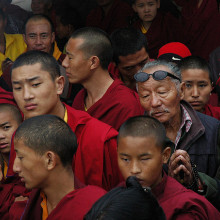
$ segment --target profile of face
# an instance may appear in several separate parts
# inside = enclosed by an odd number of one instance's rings
[[[57,108],[59,100],[59,95],[63,93],[64,80],[63,76],[58,77],[53,81],[50,73],[46,71],[41,69],[41,63],[37,63],[32,65],[24,65],[14,69],[13,68],[11,80],[12,79],[13,94],[16,101],[19,107],[24,115],[25,119],[36,116],[41,115],[48,114],[52,114],[57,115]]]
[[[149,55],[146,51],[145,47],[143,47],[143,48],[136,52],[137,53],[126,55],[128,56],[119,56],[119,62],[117,66],[118,69],[120,73],[122,79],[126,86],[132,89],[134,89],[136,85],[136,80],[135,82],[134,75],[150,60]]]
[[[43,14],[47,13],[48,8],[49,10],[49,5],[47,1],[49,0],[32,0],[31,5],[31,7],[33,14]]]
[[[187,69],[181,71],[182,77],[183,82],[185,82],[184,95],[184,100],[185,100],[190,103],[195,110],[201,112],[203,112],[206,104],[208,103],[211,91],[212,91],[212,86],[211,81],[209,77],[209,73],[206,71],[202,69]]]
[[[16,156],[13,167],[13,171],[18,174],[21,179],[21,181],[25,183],[25,187],[28,189],[38,188],[42,188],[43,184],[45,183],[45,179],[46,179],[48,175],[48,171],[46,168],[45,156],[43,154],[42,156],[38,154],[32,149],[25,145],[22,139],[18,140],[15,139],[14,144],[15,149],[16,153]]]
[[[149,187],[153,188],[161,182],[162,178],[162,168],[163,164],[167,162],[170,156],[170,148],[168,147],[163,150],[161,146],[158,146],[155,136],[151,136],[141,137],[135,137],[129,136],[123,137],[119,137],[118,144],[118,160],[119,168],[123,177],[125,180],[130,176],[136,176],[138,180],[143,187]]]
[[[83,39],[79,38],[70,38],[67,44],[66,49],[66,56],[62,63],[62,65],[66,70],[66,74],[68,78],[70,83],[78,83],[82,84],[87,81],[90,77],[90,70],[91,62],[90,58],[86,58],[83,51],[79,49],[81,48],[80,47],[83,43]]]
[[[52,32],[50,24],[46,19],[42,19],[40,20],[31,20],[26,24],[26,28],[24,38],[24,40],[27,45],[27,49],[28,51],[33,50],[43,51],[49,53],[53,52],[52,51],[52,46],[55,40],[55,34],[56,33]]]
[[[3,154],[9,154],[11,145],[11,139],[14,132],[18,127],[19,125],[15,117],[11,111],[0,111],[0,152]]]
[[[140,100],[141,105],[145,110],[147,114],[157,119],[162,123],[171,123],[177,120],[178,122],[180,115],[180,101],[183,97],[182,86],[183,84],[180,85],[180,91],[178,92],[175,82],[173,82],[169,76],[162,80],[154,80],[151,75],[148,80],[144,82],[138,82],[138,92]],[[152,74],[156,71],[162,70],[165,71],[170,72],[169,67],[158,65],[160,66],[155,66],[142,71],[147,73]]]
[[[136,0],[132,7],[133,7],[134,11],[138,14],[139,18],[144,22],[152,22],[156,16],[157,15],[157,11],[160,6],[160,0]]]

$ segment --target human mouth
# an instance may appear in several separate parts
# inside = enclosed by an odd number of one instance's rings
[[[1,143],[0,145],[0,149],[3,149],[7,147],[8,145],[8,143]]]
[[[27,104],[26,106],[25,104],[25,109],[28,111],[34,110],[37,106],[36,104]]]
[[[193,101],[189,103],[193,106],[199,106],[203,103],[199,101]]]

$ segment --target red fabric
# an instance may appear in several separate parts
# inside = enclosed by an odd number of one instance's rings
[[[118,130],[124,121],[125,122],[128,118],[139,115],[143,115],[144,111],[140,104],[139,97],[135,92],[128,88],[123,84],[121,80],[116,79],[108,89],[102,98],[92,105],[87,111],[91,116],[96,118],[110,125]],[[76,96],[73,103],[73,107],[79,110],[84,111],[84,102],[86,94],[86,90],[82,89]]]
[[[148,43],[148,51],[150,58],[155,59],[157,59],[159,49],[164,45],[170,42],[180,41],[181,43],[181,32],[182,30],[180,22],[174,17],[170,14],[168,13],[166,14],[159,11],[158,11],[156,16],[146,34],[145,35],[147,39]],[[135,27],[141,30],[141,24],[140,20],[134,24],[134,28]]]
[[[118,166],[117,159],[117,142],[116,138],[119,133],[114,129],[108,125],[101,122],[96,119],[89,116],[86,112],[78,111],[66,105],[68,119],[67,123],[75,133],[77,138],[78,144],[77,152],[74,157],[73,164],[73,171],[76,177],[83,183],[87,185],[94,185],[99,186],[107,190],[109,190],[116,186],[122,179]],[[12,140],[9,164],[7,176],[14,176],[13,167],[14,160],[16,156],[14,149],[13,138]]]
[[[84,216],[91,208],[94,203],[101,197],[106,193],[104,190],[98,187],[92,186],[88,186],[86,187],[81,189],[75,190],[66,195],[58,204],[54,210],[50,213],[47,219],[48,220],[59,220],[57,219],[67,220],[71,219],[78,220],[82,220]],[[22,217],[22,220],[42,220],[42,209],[40,205],[42,199],[40,195],[40,190],[38,189],[34,189],[31,194],[26,208],[24,213]]]
[[[174,179],[168,176],[164,172],[164,176],[162,182],[152,190],[153,193],[156,197],[160,205],[163,209],[166,216],[167,220],[171,219],[180,220],[199,220],[216,219],[220,219],[220,214],[214,206],[205,199],[205,197],[201,196],[193,191],[189,190],[184,187]]]
[[[184,33],[184,42],[189,48],[192,54],[200,56],[208,60],[209,54],[216,48],[220,45],[220,15],[218,11],[217,2],[216,0],[204,0],[199,8],[197,7],[198,1],[186,0],[175,0],[177,4],[183,6],[182,11],[182,17]]]
[[[220,120],[220,107],[213,106],[209,104],[206,104],[205,107],[205,111],[203,113],[207,115],[211,116],[219,120]]]
[[[118,68],[112,63],[114,62],[111,62],[108,67],[108,71],[113,79],[115,80],[116,79],[120,79],[120,76]]]
[[[0,88],[0,103],[6,103],[11,104],[17,106],[13,96],[13,93],[11,92],[9,92],[5,90],[1,87]]]
[[[108,33],[112,33],[116,29],[128,26],[129,22],[129,17],[132,17],[134,13],[131,7],[126,3],[120,0],[115,0],[113,4],[108,12],[106,16],[104,16],[104,13],[101,7],[98,7],[92,10],[87,17],[86,22],[86,26],[92,26],[100,28],[104,30]]]

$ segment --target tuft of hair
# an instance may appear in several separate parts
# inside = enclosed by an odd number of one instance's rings
[[[112,44],[113,50],[113,60],[116,64],[117,65],[120,63],[119,56],[125,56],[136,53],[136,52],[140,50],[144,47],[146,50],[147,53],[148,51],[148,45],[146,37],[140,30],[130,27],[128,28],[121,28],[114,31],[111,35]]]
[[[132,176],[127,179],[126,183],[127,187],[117,187],[106,194],[97,201],[86,215],[83,220],[91,220],[95,219],[100,220],[119,220],[123,219],[130,220],[152,220],[150,219],[158,220],[166,220],[165,215],[162,209],[159,205],[156,199],[149,190],[145,191],[139,183],[135,177]]]
[[[20,55],[15,61],[11,69],[11,74],[13,71],[13,70],[19,67],[26,65],[33,65],[39,63],[41,64],[41,70],[45,71],[49,73],[53,81],[58,77],[61,75],[59,65],[55,58],[51,55],[45,52],[41,51],[31,50],[33,51],[27,51],[27,52]]]
[[[28,22],[31,21],[37,21],[44,20],[48,21],[51,28],[51,33],[54,32],[55,32],[55,30],[52,20],[47,16],[43,14],[33,14],[27,18],[24,24],[24,32],[26,35],[26,27]]]
[[[17,107],[13,105],[6,103],[0,103],[0,112],[10,112],[12,117],[13,117],[13,119],[18,123],[16,124],[21,124],[22,120],[22,116],[21,113]]]
[[[185,58],[184,58],[180,61],[178,65],[180,69],[180,71],[183,71],[189,69],[199,69],[205,71],[209,74],[210,81],[212,81],[211,78],[211,70],[209,65],[207,61],[204,59],[198,56],[190,56]]]
[[[129,136],[134,137],[147,137],[151,136],[155,137],[156,142],[158,147],[162,147],[162,150],[166,148],[170,142],[166,136],[166,131],[164,125],[156,119],[150,116],[144,115],[140,116],[137,116],[129,118],[126,122],[123,123],[119,130],[119,132],[117,140],[119,141],[120,138]]]
[[[102,30],[98,28],[92,27],[84,27],[74,31],[70,38],[74,39],[79,38],[83,40],[83,42],[79,48],[84,54],[86,58],[88,58],[92,56],[96,56],[98,57],[100,61],[100,65],[103,69],[107,70],[109,65],[112,60],[113,55],[113,51],[111,41],[107,33]]]
[[[26,120],[20,125],[16,131],[14,138],[15,142],[20,140],[23,141],[24,145],[32,149],[37,153],[41,155],[48,151],[52,151],[58,155],[64,167],[72,166],[72,160],[75,153],[77,149],[77,141],[76,136],[69,126],[62,119],[57,116],[53,115],[42,115],[40,116],[33,117]]]

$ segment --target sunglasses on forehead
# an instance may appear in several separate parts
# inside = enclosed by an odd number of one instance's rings
[[[145,72],[140,72],[134,75],[135,80],[138,82],[144,82],[148,80],[150,76],[151,75],[152,75],[153,79],[159,81],[157,80],[162,80],[166,78],[167,76],[171,77],[180,81],[180,79],[174,75],[170,73],[165,71],[159,70],[160,71],[156,71],[152,74],[150,74]]]

